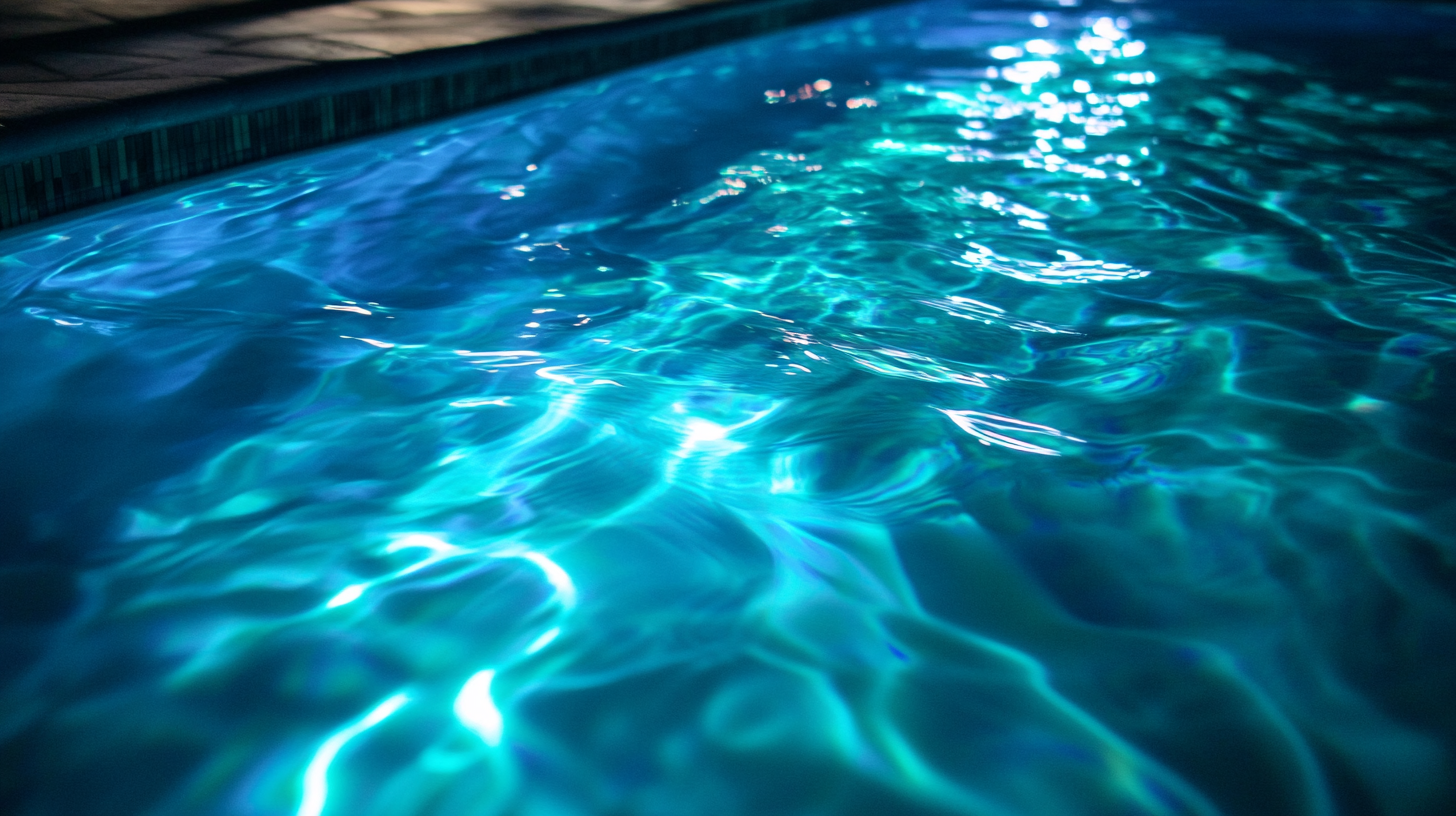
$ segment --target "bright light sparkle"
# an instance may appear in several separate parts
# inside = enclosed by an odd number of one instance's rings
[[[345,588],[327,602],[326,608],[335,608],[352,602],[361,597],[363,593],[367,588],[369,584],[355,584]]]
[[[503,719],[491,695],[490,687],[496,673],[493,669],[479,672],[471,677],[463,686],[455,701],[453,711],[462,724],[476,734],[488,745],[493,747],[499,745],[503,731]]]
[[[410,700],[408,694],[400,693],[385,700],[360,719],[331,736],[318,749],[305,771],[303,781],[304,793],[296,816],[320,816],[326,804],[328,793],[327,773],[331,764],[345,745],[359,735],[379,724]]]
[[[524,652],[529,655],[537,653],[543,649],[551,643],[560,635],[561,631],[558,626],[549,630],[536,639]]]

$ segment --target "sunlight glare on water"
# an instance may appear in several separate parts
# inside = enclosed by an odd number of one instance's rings
[[[1098,4],[932,0],[702,52],[418,129],[281,160],[0,237],[0,401],[3,683],[0,810],[22,816],[256,814],[319,816],[873,814],[1439,816],[1456,812],[1456,247],[1455,15],[1439,5],[1188,0]]]

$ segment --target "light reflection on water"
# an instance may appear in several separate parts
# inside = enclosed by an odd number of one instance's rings
[[[1456,447],[1448,419],[1456,329],[1450,201],[1452,83],[1409,61],[1438,46],[1405,17],[1339,34],[1338,44],[1409,43],[1399,55],[1331,65],[1288,45],[1312,18],[1256,20],[1253,4],[1115,3],[1099,8],[936,2],[892,9],[674,61],[436,126],[275,163],[0,240],[7,495],[1,531],[19,543],[0,587],[35,606],[0,605],[17,666],[5,676],[3,800],[16,813],[574,814],[578,813],[1447,814],[1454,803]],[[1426,29],[1451,31],[1438,11],[1405,10]]]

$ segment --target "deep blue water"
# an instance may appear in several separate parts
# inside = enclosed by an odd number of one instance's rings
[[[1337,2],[1000,3],[942,0],[887,9],[669,61],[436,125],[280,160],[0,238],[0,811],[18,816],[269,814],[308,816],[704,816],[973,814],[977,816],[1450,816],[1456,803],[1456,6]]]

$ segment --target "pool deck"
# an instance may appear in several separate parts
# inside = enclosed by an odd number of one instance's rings
[[[890,2],[894,0],[437,0],[6,0],[0,14],[0,229],[17,226],[253,161],[407,126],[684,52]]]

